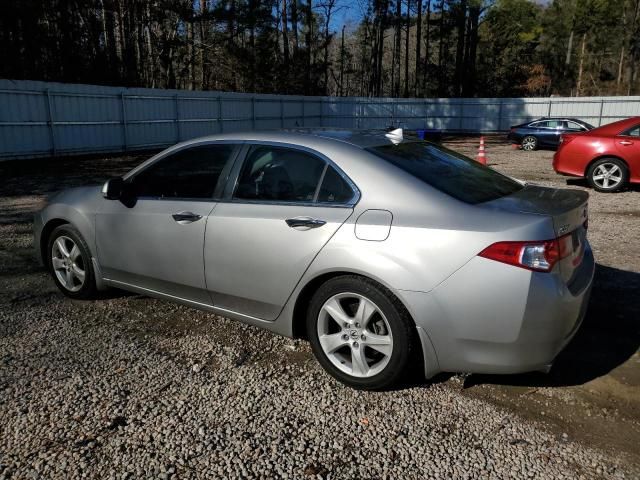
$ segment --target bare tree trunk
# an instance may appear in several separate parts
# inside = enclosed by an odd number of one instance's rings
[[[411,0],[407,0],[407,17],[406,26],[405,49],[405,58],[404,91],[404,96],[405,98],[409,96],[409,52],[410,41],[411,15],[410,7],[411,5]]]
[[[207,30],[206,26],[208,11],[207,0],[200,0],[200,20],[199,24],[200,36],[200,45],[198,62],[200,66],[200,88],[204,90],[208,89],[208,85],[207,80],[208,80],[207,69],[205,62],[205,48],[207,44]]]
[[[427,83],[428,72],[430,61],[430,44],[431,10],[431,0],[427,0],[426,24],[425,39],[425,56],[422,83],[422,91],[425,92],[426,91]]]
[[[395,29],[396,32],[395,39],[393,59],[392,82],[392,95],[396,97],[400,97],[400,89],[401,81],[400,77],[401,65],[401,30],[402,32],[401,24],[402,20],[401,15],[401,7],[402,3],[401,0],[396,0]],[[395,82],[393,81],[395,76]]]
[[[343,96],[344,69],[344,56],[345,52],[344,48],[344,41],[345,29],[346,25],[342,25],[341,39],[340,62],[340,66],[339,89],[339,97]]]
[[[297,0],[291,0],[291,16],[292,30],[294,39],[293,41],[294,57],[297,52],[299,47],[298,30],[298,17]]]
[[[307,0],[307,4],[305,6],[306,13],[305,14],[307,26],[305,38],[306,56],[306,65],[305,92],[307,95],[311,94],[311,80],[312,58],[312,53],[311,49],[312,37],[313,15],[312,8],[312,0]]]
[[[582,90],[582,81],[584,65],[584,58],[586,42],[586,37],[587,35],[585,31],[582,39],[581,50],[579,62],[578,76],[576,88],[576,96],[581,96]]]
[[[417,0],[417,17],[416,40],[416,48],[415,69],[414,96],[418,97],[420,93],[419,87],[419,83],[421,76],[421,55],[422,33],[422,0]]]
[[[282,28],[283,50],[285,73],[288,73],[289,68],[290,54],[289,48],[288,27],[287,2],[289,0],[282,0]]]
[[[623,70],[625,51],[625,46],[623,45],[620,52],[620,57],[618,66],[617,81],[617,87],[618,91],[620,90],[621,82],[622,82]]]
[[[461,97],[463,73],[463,65],[465,42],[466,19],[467,9],[467,0],[461,0],[460,5],[460,11],[458,12],[457,25],[457,40],[455,66],[455,77],[454,88],[456,96]]]
[[[438,64],[439,72],[438,85],[438,89],[439,93],[443,96],[444,90],[444,67],[443,63],[444,55],[444,35],[443,35],[445,19],[445,0],[441,0],[440,7],[439,31],[438,48]]]
[[[574,30],[572,29],[570,33],[565,61],[565,65],[568,67],[570,65],[571,59],[572,50],[574,35]]]

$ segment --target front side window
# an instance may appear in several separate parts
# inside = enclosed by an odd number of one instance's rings
[[[317,188],[326,164],[323,160],[315,156],[295,149],[267,146],[255,146],[249,152],[239,176],[237,187],[234,195],[235,199],[270,201],[295,202],[305,203],[314,201]]]
[[[212,199],[223,169],[232,156],[235,146],[228,144],[219,144],[217,145],[204,145],[183,149],[164,158],[153,164],[135,176],[132,182],[134,190],[137,196],[146,197],[197,199]]]
[[[493,200],[515,193],[523,188],[521,184],[510,178],[482,165],[471,159],[448,149],[425,142],[402,143],[395,145],[387,145],[369,148],[367,150],[440,191],[469,204],[476,204]]]

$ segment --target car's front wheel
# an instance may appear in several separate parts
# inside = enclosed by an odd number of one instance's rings
[[[409,363],[413,357],[415,341],[415,327],[412,320],[397,298],[386,288],[368,279],[357,276],[340,276],[330,280],[321,286],[311,300],[307,316],[307,330],[312,349],[320,364],[336,379],[354,388],[377,390],[386,388],[398,382],[408,371]]]
[[[51,273],[57,286],[66,296],[77,299],[89,299],[95,297],[97,292],[95,280],[95,274],[92,266],[89,248],[77,229],[66,223],[54,229],[49,238],[47,249],[47,262]]]
[[[521,144],[522,149],[526,151],[533,151],[537,149],[538,147],[538,139],[534,136],[530,135],[523,137]]]
[[[620,190],[625,187],[629,179],[629,173],[626,165],[620,160],[616,158],[604,158],[593,163],[589,168],[587,174],[587,180],[591,187],[600,192],[615,192]]]

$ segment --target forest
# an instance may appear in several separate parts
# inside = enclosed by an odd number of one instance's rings
[[[3,0],[0,5],[0,78],[143,87],[309,95],[423,97],[477,97],[627,95],[640,94],[640,0],[179,0]]]

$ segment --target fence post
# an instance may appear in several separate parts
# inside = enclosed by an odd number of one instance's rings
[[[284,128],[284,106],[283,99],[281,98],[279,99],[280,107],[280,127],[281,129]]]
[[[460,105],[459,103],[460,108],[459,115],[460,116],[459,120],[459,124],[458,128],[460,132],[461,131],[463,130],[464,123],[464,102],[461,101]]]
[[[128,150],[128,141],[127,122],[127,118],[124,92],[122,91],[120,94],[121,111],[122,121],[123,148],[125,152]]]
[[[302,126],[305,127],[306,108],[305,107],[306,99],[303,95],[302,100]]]
[[[54,118],[52,102],[50,93],[50,89],[45,89],[45,93],[47,101],[47,109],[48,123],[51,145],[51,151],[53,156],[56,156],[57,152],[55,131],[54,128]]]
[[[601,99],[600,105],[599,118],[598,122],[598,126],[602,126],[603,109],[604,105],[604,99]]]
[[[324,98],[321,98],[320,101],[320,127],[324,127]]]
[[[503,101],[501,98],[499,101],[499,111],[498,116],[497,131],[501,131],[502,120],[503,112]]]
[[[220,133],[224,132],[223,120],[222,113],[222,100],[221,96],[217,96],[218,106],[218,122]]]
[[[255,130],[256,128],[256,124],[255,105],[255,97],[256,96],[252,95],[251,100],[251,111],[252,129]]]
[[[181,142],[181,133],[180,118],[179,101],[178,94],[174,95],[175,118],[175,119],[177,142]]]
[[[552,100],[550,99],[549,98],[548,107],[547,117],[549,117],[551,116],[552,108]]]

